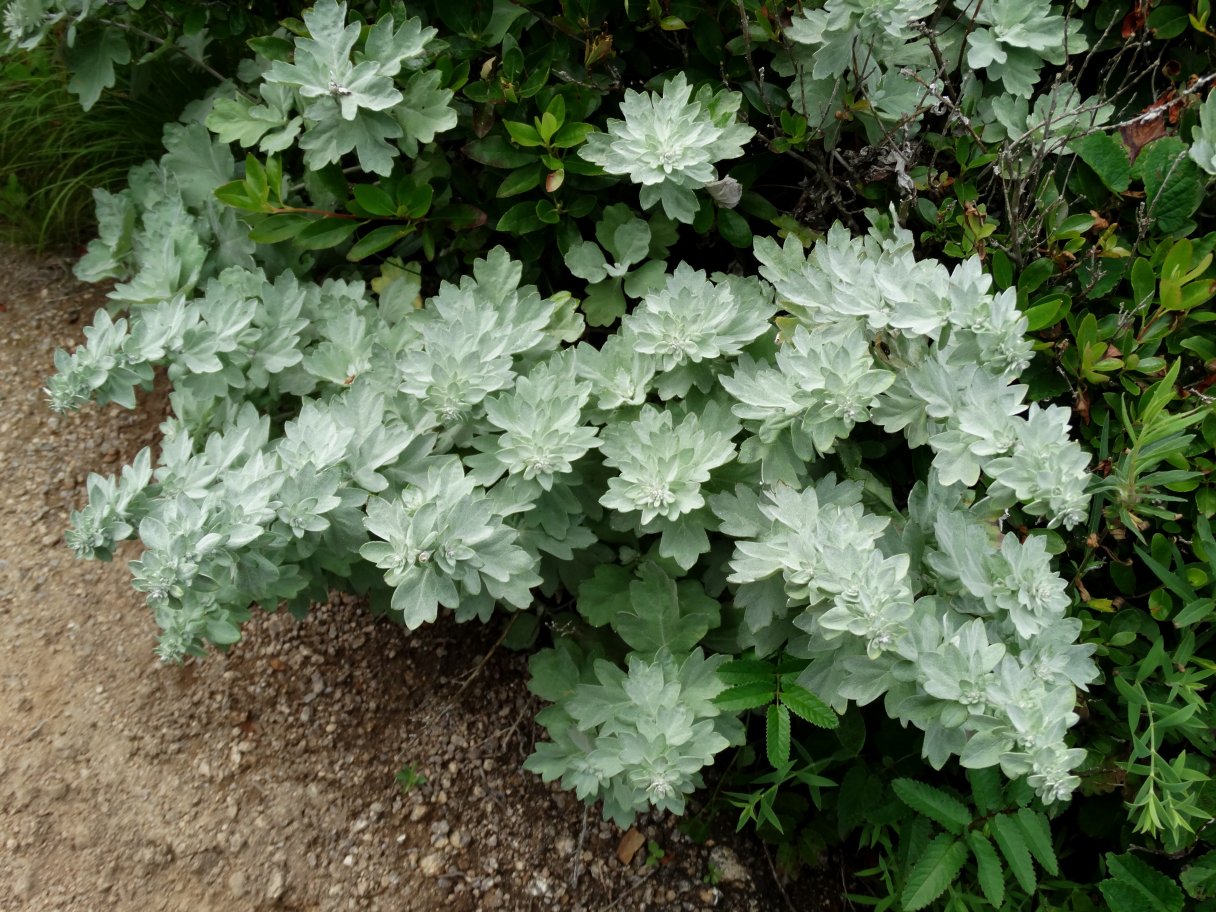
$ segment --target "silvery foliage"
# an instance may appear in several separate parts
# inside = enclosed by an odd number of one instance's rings
[[[661,203],[665,215],[680,222],[691,223],[699,206],[694,191],[718,180],[715,163],[743,155],[743,145],[755,135],[755,129],[737,122],[736,116],[742,103],[741,93],[702,86],[695,95],[683,72],[665,82],[660,93],[626,90],[620,109],[625,119],[607,119],[608,132],[591,134],[578,152],[580,156],[612,174],[627,175],[633,183],[641,184],[640,201],[644,210]]]
[[[302,279],[307,267],[276,248],[256,248],[211,198],[238,165],[202,128],[196,123],[166,130],[166,156],[134,171],[128,191],[98,195],[100,234],[80,266],[81,276],[119,281],[75,353],[59,352],[48,390],[57,409],[93,400],[131,404],[161,366],[174,387],[159,460],[146,451],[118,478],[89,478],[89,503],[74,515],[69,541],[78,555],[110,558],[121,541],[139,535],[145,551],[130,567],[164,631],[158,652],[168,660],[234,641],[252,603],[303,610],[334,586],[352,587],[414,628],[450,608],[460,620],[531,607],[534,591],[575,587],[613,557],[603,538],[625,539],[623,584],[578,604],[628,646],[623,665],[580,662],[536,686],[561,702],[543,718],[554,740],[531,763],[541,774],[603,799],[619,821],[650,805],[678,810],[715,754],[740,738],[739,722],[711,703],[723,685],[697,647],[721,622],[719,596],[743,609],[737,649],[791,650],[812,660],[802,681],[838,708],[883,698],[890,714],[925,731],[925,755],[1027,776],[1047,801],[1070,794],[1080,753],[1065,746],[1075,694],[1095,673],[1041,541],[998,536],[999,516],[1016,502],[1054,526],[1076,524],[1086,508],[1086,457],[1069,438],[1065,411],[1027,407],[1017,377],[1032,353],[1011,293],[994,294],[976,259],[953,268],[913,258],[911,234],[880,219],[864,238],[836,227],[808,253],[793,239],[756,241],[761,276],[707,274],[680,263],[637,289],[641,299],[600,346],[566,344],[583,334],[573,298],[521,285],[522,267],[498,247],[415,308],[422,279],[408,270],[375,296],[356,278]],[[934,470],[901,514],[863,468],[837,480],[820,457],[846,448],[855,425],[868,422],[934,451]],[[712,592],[667,574],[691,572],[723,537],[734,542],[728,581]],[[618,271],[643,259],[641,221],[617,212],[610,245]],[[267,414],[286,398],[300,404],[285,422]],[[580,246],[570,251],[584,274],[594,254]],[[636,560],[653,543],[662,568]],[[735,108],[710,130],[731,134]],[[985,497],[968,501],[984,477]]]
[[[388,176],[400,151],[415,156],[419,143],[430,143],[436,135],[455,126],[457,114],[449,104],[454,93],[440,87],[442,78],[438,71],[425,68],[427,46],[438,32],[414,17],[398,25],[391,15],[378,19],[362,40],[358,22],[346,23],[346,3],[322,0],[302,15],[311,37],[295,37],[293,62],[275,61],[264,72],[258,89],[262,102],[255,104],[241,97],[218,100],[206,123],[224,142],[256,147],[270,155],[296,144],[305,151],[304,162],[315,171],[354,151],[363,171]]]
[[[745,739],[739,718],[721,711],[713,699],[726,687],[714,671],[727,658],[722,655],[705,656],[698,645],[703,636],[720,622],[720,606],[693,580],[674,581],[654,564],[642,564],[638,579],[621,586],[608,582],[610,596],[596,600],[589,620],[598,625],[610,624],[631,650],[624,669],[566,638],[532,658],[530,689],[553,704],[538,715],[551,740],[541,743],[524,765],[548,781],[559,780],[585,801],[603,800],[605,816],[625,826],[649,806],[682,814],[687,795],[702,785],[700,771],[707,758]]]
[[[1208,175],[1216,175],[1216,99],[1216,93],[1210,93],[1199,108],[1199,121],[1194,130],[1189,151],[1190,156]]]
[[[78,97],[82,108],[87,111],[95,104],[104,89],[113,87],[116,81],[115,64],[128,64],[132,58],[131,50],[124,36],[117,30],[88,27],[86,20],[98,13],[106,13],[113,4],[104,0],[8,0],[0,9],[0,23],[4,31],[0,35],[0,55],[19,49],[29,50],[37,46],[60,26],[65,50],[64,58],[71,75],[67,88]],[[190,54],[190,48],[183,44],[182,50]]]
[[[1089,100],[1081,100],[1072,86],[1050,86],[1035,94],[1045,64],[1062,65],[1069,55],[1085,52],[1087,44],[1078,21],[1066,19],[1061,7],[1044,0],[957,0],[944,8],[934,0],[830,0],[820,9],[803,9],[783,31],[793,44],[774,64],[779,73],[793,78],[789,91],[793,106],[830,139],[839,130],[835,116],[849,98],[866,101],[864,107],[854,104],[874,144],[886,140],[891,129],[915,133],[922,113],[948,114],[950,119],[986,141],[1015,140],[1013,152],[1028,156],[1040,141],[1053,153],[1064,151],[1065,139],[1106,120],[1111,110]],[[948,95],[947,84],[954,84],[958,96]]]
[[[606,207],[595,229],[595,241],[579,240],[566,252],[565,261],[571,274],[589,283],[581,306],[588,323],[594,326],[609,325],[625,313],[628,299],[635,299],[665,282],[667,250],[677,237],[675,225],[662,214],[656,214],[648,220],[639,219],[624,203]]]

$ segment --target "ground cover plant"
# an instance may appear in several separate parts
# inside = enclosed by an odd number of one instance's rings
[[[725,810],[775,844],[789,872],[843,845],[862,881],[851,901],[886,909],[1212,907],[1213,719],[1208,703],[1216,545],[1211,528],[1216,351],[1207,304],[1216,292],[1206,187],[1216,171],[1216,79],[1208,3],[890,2],[764,3],[318,3],[276,23],[250,17],[213,29],[205,10],[188,23],[139,5],[30,2],[4,8],[11,48],[60,41],[83,104],[94,104],[129,60],[181,46],[217,81],[164,130],[164,155],[131,170],[125,189],[96,191],[98,234],[76,271],[116,283],[78,350],[59,353],[47,392],[55,409],[110,402],[134,408],[160,369],[174,387],[162,444],[111,479],[95,475],[67,540],[79,556],[107,559],[129,537],[145,545],[131,572],[163,631],[159,653],[169,661],[235,643],[252,606],[301,612],[332,588],[346,588],[412,629],[450,610],[458,620],[508,624],[507,643],[534,650],[531,687],[550,704],[537,719],[549,735],[525,764],[626,824],[647,808],[688,813],[694,831]]]

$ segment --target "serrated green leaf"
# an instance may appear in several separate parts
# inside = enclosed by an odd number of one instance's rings
[[[892,785],[896,794],[904,804],[913,810],[934,821],[954,833],[961,833],[972,821],[973,817],[969,809],[961,801],[933,786],[913,779],[899,778],[893,781]]]
[[[992,818],[992,834],[1016,880],[1026,893],[1035,893],[1037,879],[1033,862],[1020,828],[1013,817],[1007,814],[1001,814]]]
[[[905,912],[915,912],[926,907],[943,893],[958,876],[967,858],[966,846],[951,834],[939,834],[919,856],[909,872],[901,898]]]
[[[774,704],[768,708],[766,715],[766,752],[769,763],[776,769],[780,769],[786,766],[789,761],[791,747],[790,716],[789,710],[785,706]]]
[[[999,909],[1003,903],[1006,889],[1004,870],[996,851],[987,837],[979,831],[971,831],[967,836],[967,841],[977,864],[977,880],[985,898],[995,908]]]
[[[757,708],[772,702],[776,695],[775,686],[773,681],[748,683],[732,686],[715,697],[714,702],[725,711],[734,712]]]
[[[840,725],[840,716],[814,694],[802,686],[792,682],[782,685],[780,696],[781,702],[800,718],[821,728],[834,729]]]
[[[1180,880],[1189,897],[1196,899],[1208,899],[1216,897],[1216,851],[1212,851],[1192,862],[1181,872]]]
[[[1045,815],[1027,808],[1019,808],[1016,817],[1029,849],[1042,868],[1050,875],[1055,876],[1059,873],[1058,865],[1051,837],[1050,825]]]
[[[1002,792],[1002,779],[997,767],[987,767],[976,769],[967,769],[967,776],[971,786],[973,800],[979,814],[990,814],[1001,806]]]
[[[1121,912],[1125,909],[1135,908],[1139,912],[1181,912],[1185,901],[1182,891],[1174,880],[1151,866],[1146,861],[1129,853],[1120,855],[1106,853],[1107,870],[1111,879],[1101,882],[1100,888],[1111,904],[1112,912]],[[1119,906],[1111,898],[1112,893],[1118,898]],[[1115,886],[1108,893],[1108,887],[1113,882]],[[1134,906],[1124,904],[1134,902]]]
[[[1150,143],[1142,149],[1133,166],[1133,176],[1141,178],[1145,186],[1147,211],[1154,220],[1156,228],[1164,234],[1169,234],[1185,226],[1204,198],[1206,179],[1198,165],[1189,157],[1186,144],[1176,136],[1165,136]]]
[[[772,663],[757,659],[736,659],[725,663],[717,669],[719,677],[728,684],[738,684],[760,682],[771,683],[776,674],[776,668]]]

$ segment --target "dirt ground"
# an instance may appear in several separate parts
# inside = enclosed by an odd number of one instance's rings
[[[174,668],[154,660],[155,622],[129,583],[125,562],[137,554],[133,547],[112,564],[76,561],[62,543],[70,509],[80,505],[88,472],[113,472],[156,437],[157,400],[135,413],[114,407],[55,417],[41,392],[56,348],[77,344],[104,292],[73,281],[67,260],[0,250],[0,772],[0,910],[404,910],[811,910],[837,908],[836,890],[777,884],[764,849],[746,840],[695,845],[676,830],[674,818],[639,820],[638,831],[666,853],[662,863],[647,865],[645,845],[625,864],[617,857],[623,834],[570,796],[519,769],[539,733],[531,720],[540,705],[525,688],[525,656],[492,649],[498,629],[441,622],[412,634],[371,616],[355,601],[337,596],[301,623],[286,615],[257,615],[231,652]],[[427,780],[403,792],[394,777],[407,764]],[[490,656],[456,702],[451,695]]]

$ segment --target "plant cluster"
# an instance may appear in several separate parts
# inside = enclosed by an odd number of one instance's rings
[[[342,3],[320,0],[297,19],[221,23],[206,3],[189,23],[129,4],[18,1],[4,7],[11,46],[59,38],[87,106],[140,54],[183,48],[216,82],[164,131],[164,155],[131,170],[126,188],[97,190],[98,235],[77,267],[82,277],[116,283],[75,352],[59,352],[47,392],[55,409],[111,402],[133,408],[161,372],[173,387],[162,442],[114,477],[92,476],[67,540],[79,556],[110,559],[126,538],[143,541],[131,571],[163,631],[159,653],[169,661],[232,645],[253,605],[302,613],[337,587],[412,629],[439,617],[518,624],[520,645],[542,640],[529,665],[546,735],[525,765],[626,824],[648,808],[709,816],[729,805],[794,868],[844,839],[880,895],[851,897],[879,908],[1028,909],[1037,891],[1062,909],[1212,906],[1213,718],[1206,697],[1213,671],[1212,382],[1216,234],[1201,231],[1216,145],[1208,3],[1115,4],[826,0],[790,8],[767,2]]]

